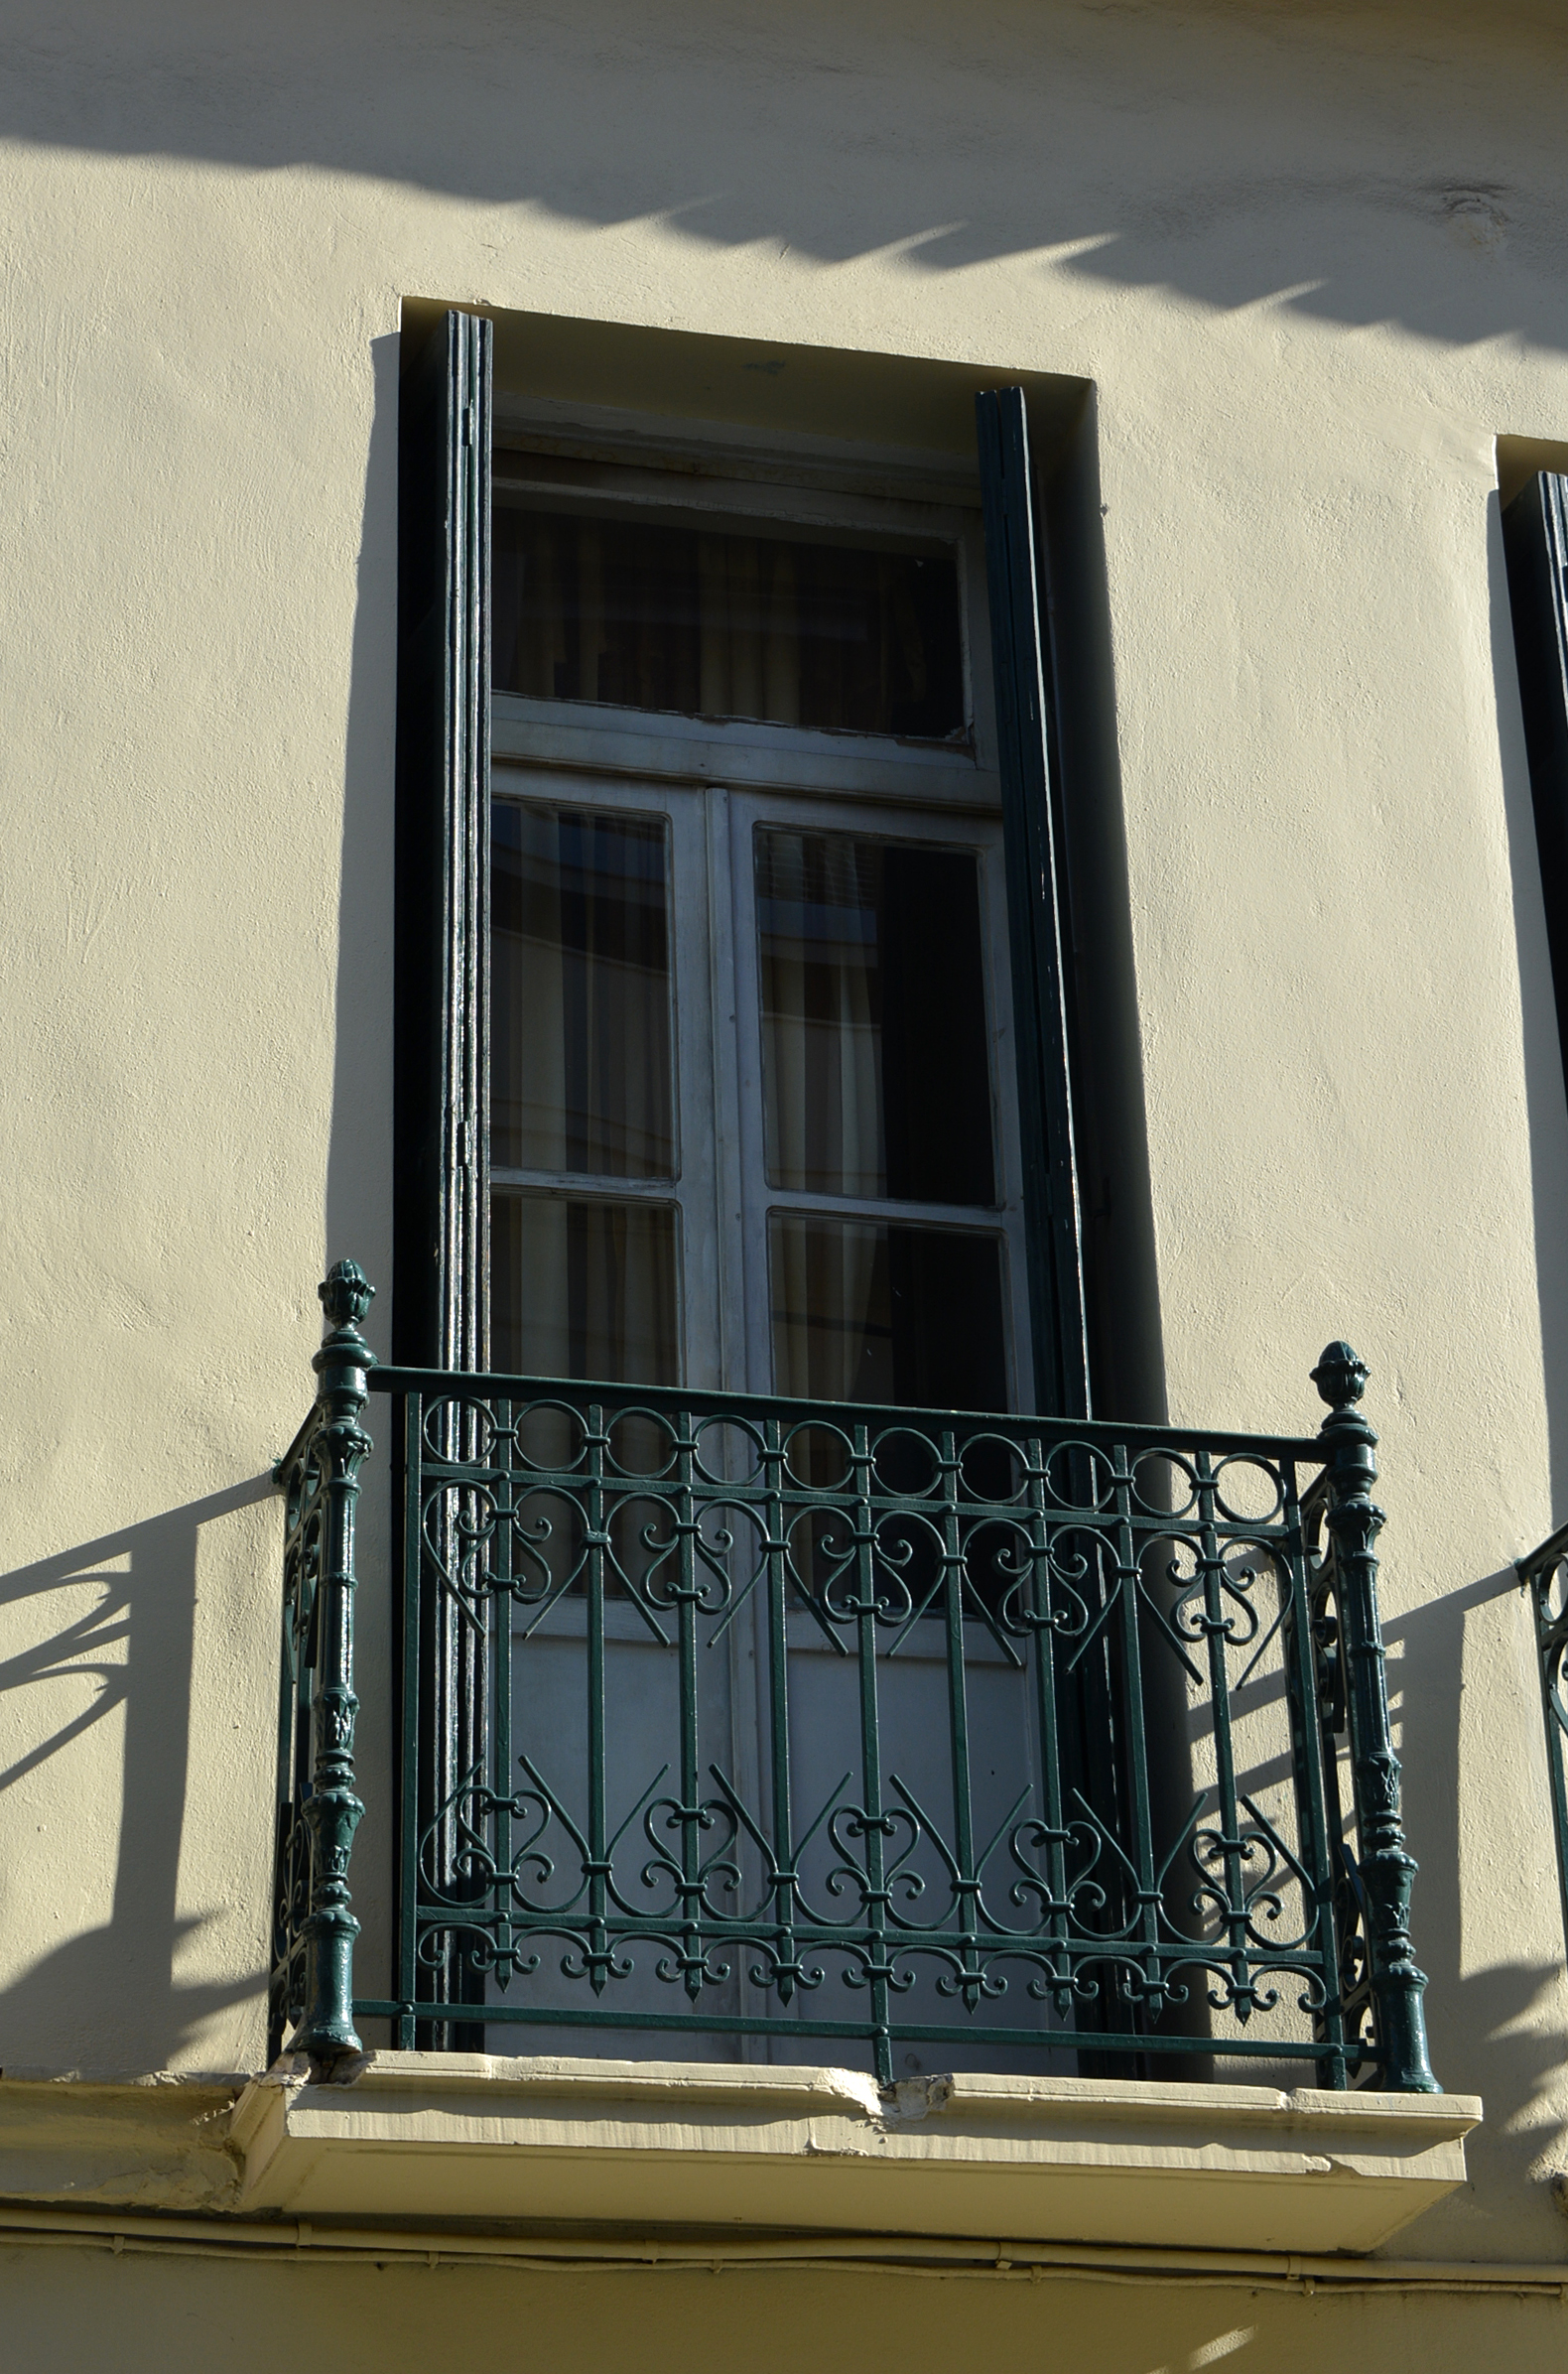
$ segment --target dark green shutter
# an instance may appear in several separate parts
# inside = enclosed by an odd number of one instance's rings
[[[1503,536],[1535,826],[1561,1047],[1568,1070],[1568,477],[1544,473],[1534,476],[1503,513]]]
[[[1037,1408],[1043,1413],[1082,1417],[1090,1412],[1082,1224],[1075,1151],[1066,969],[1066,879],[1059,801],[1055,795],[1048,671],[1024,392],[1006,387],[976,397],[1004,833],[1007,895]]]
[[[465,313],[447,312],[403,376],[400,409],[397,829],[394,1354],[402,1362],[469,1372],[488,1367],[488,1116],[491,385],[492,326]],[[415,1818],[424,1869],[440,1892],[458,1903],[474,1884],[463,1863],[459,1807],[465,1775],[483,1767],[487,1678],[484,1645],[450,1590],[426,1600],[413,1665],[401,1664],[399,1689],[424,1744]],[[427,1978],[434,1998],[466,2007],[483,2001],[483,1982],[452,1935]],[[449,1574],[461,1564],[455,1506],[433,1512],[437,1559]],[[483,2028],[459,2019],[419,2032],[419,2043],[479,2049]],[[443,1447],[455,1456],[472,1455],[458,1416],[446,1415]]]
[[[398,1360],[458,1370],[484,1369],[488,1360],[488,874],[489,868],[491,324],[449,311],[403,378],[400,409],[395,1142],[395,1340]]]

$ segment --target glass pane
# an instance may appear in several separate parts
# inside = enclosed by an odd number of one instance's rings
[[[666,821],[496,801],[492,820],[492,1161],[503,1166],[626,1177],[674,1177],[676,1165],[671,1047],[671,977]]]
[[[764,1061],[766,1166],[770,1184],[803,1191],[989,1207],[995,1204],[991,1107],[977,857],[974,853],[768,828],[756,834],[755,866]]]
[[[679,1382],[677,1215],[673,1207],[577,1201],[556,1197],[502,1192],[492,1197],[491,1265],[492,1363],[497,1373],[665,1385]]]
[[[980,1410],[1007,1408],[1000,1240],[975,1234],[773,1213],[768,1226],[775,1390],[810,1398]]]
[[[799,542],[774,535],[703,530],[636,521],[594,520],[499,505],[493,530],[493,676],[497,688],[531,696],[933,739],[962,736],[965,728],[957,570],[950,552],[925,555]]]

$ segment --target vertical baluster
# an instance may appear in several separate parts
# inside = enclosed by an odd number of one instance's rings
[[[309,1710],[303,1701],[303,1642],[308,1583],[308,1529],[311,1501],[312,1445],[320,1416],[315,1404],[294,1450],[273,1472],[286,1493],[283,1607],[281,1628],[275,1798],[271,1967],[269,1976],[267,2052],[269,2063],[279,2054],[300,1993],[300,1940],[297,1930],[297,1893],[303,1833],[301,1803],[309,1751]]]
[[[489,1779],[494,1821],[491,1896],[496,1976],[504,1989],[511,1974],[514,1939],[512,1878],[513,1803],[512,1695],[511,1691],[513,1501],[517,1477],[512,1454],[515,1404],[508,1398],[491,1403],[492,1516],[487,1578],[489,1649],[493,1685],[489,1744],[492,1761]]]
[[[1133,1477],[1125,1445],[1117,1442],[1111,1449],[1115,1525],[1116,1591],[1119,1605],[1126,1812],[1130,1833],[1123,1850],[1135,1873],[1136,1912],[1130,1933],[1141,1945],[1145,1990],[1154,1993],[1153,2016],[1162,2010],[1164,1981],[1159,1930],[1161,1901],[1149,1785],[1147,1718],[1142,1672],[1138,1559],[1132,1519]],[[1091,1491],[1085,1501],[1099,1497]]]
[[[793,1834],[789,1730],[788,1640],[789,1571],[787,1549],[783,1435],[779,1419],[770,1416],[764,1423],[762,1464],[767,1552],[770,1761],[774,1912],[777,1925],[775,1970],[778,1996],[783,2005],[792,2001],[801,1973],[794,1927],[799,1886]]]
[[[1203,1584],[1203,1618],[1209,1669],[1210,1705],[1216,1761],[1216,1824],[1214,1839],[1221,1859],[1222,1916],[1227,1930],[1231,1980],[1238,2019],[1244,2024],[1250,2014],[1245,1899],[1245,1856],[1241,1836],[1227,1657],[1228,1620],[1224,1601],[1225,1563],[1215,1519],[1216,1490],[1209,1451],[1201,1448],[1196,1455],[1199,1508],[1199,1551]]]
[[[312,1786],[303,1808],[312,1839],[310,1911],[303,1925],[306,1950],[305,2016],[292,2048],[327,2064],[362,2049],[352,2022],[353,1941],[359,1930],[346,1881],[353,1839],[364,1809],[354,1787],[354,1728],[358,1702],[353,1687],[354,1517],[360,1468],[373,1443],[359,1422],[367,1395],[366,1372],[374,1361],[359,1327],[375,1291],[356,1264],[340,1260],[318,1289],[329,1326],[314,1362],[326,1421],[320,1436],[327,1462],[326,1520],[318,1590],[316,1682],[312,1703]]]
[[[680,1786],[678,1815],[682,1929],[681,1963],[688,2000],[696,2004],[705,1983],[706,1949],[702,1920],[702,1825],[698,1659],[698,1600],[702,1588],[696,1536],[698,1523],[694,1496],[695,1414],[687,1409],[679,1413],[675,1487],[678,1569]]]
[[[855,1559],[858,1673],[862,1768],[862,1810],[865,1847],[865,1906],[867,1929],[867,1969],[871,2008],[871,2036],[879,2084],[892,2083],[886,1919],[888,1902],[885,1841],[891,1825],[883,1811],[880,1763],[873,1517],[871,1502],[872,1460],[867,1427],[853,1428],[850,1473],[851,1517]]]
[[[398,1990],[401,2006],[397,2026],[397,2049],[414,2049],[418,2034],[412,2008],[419,1992],[418,1940],[419,1936],[421,1750],[422,1530],[424,1508],[423,1466],[425,1402],[419,1391],[404,1396],[402,1535],[403,1603],[398,1873]]]
[[[592,1402],[587,1412],[583,1501],[588,1601],[587,1614],[587,1660],[588,1775],[588,1947],[586,1958],[588,1978],[595,1994],[603,1993],[612,1961],[607,1942],[608,1881],[605,1752],[605,1669],[604,1611],[607,1543],[605,1473],[607,1438],[605,1410]]]
[[[1417,1866],[1405,1847],[1401,1810],[1401,1769],[1392,1745],[1376,1585],[1375,1541],[1385,1517],[1371,1499],[1376,1436],[1358,1406],[1370,1373],[1348,1344],[1339,1341],[1326,1347],[1312,1378],[1330,1412],[1319,1431],[1329,1466],[1328,1527],[1332,1538],[1362,1879],[1367,1905],[1367,1939],[1382,2078],[1389,2091],[1441,2092],[1429,2063],[1422,2001],[1427,1980],[1414,1961],[1408,1927],[1410,1894]]]
[[[1281,1537],[1277,1552],[1283,1571],[1285,1684],[1291,1734],[1293,1787],[1303,1866],[1309,1876],[1311,1930],[1322,1971],[1327,2003],[1314,2022],[1319,2039],[1330,2047],[1320,2064],[1329,2087],[1343,2091],[1349,2083],[1344,2046],[1346,2026],[1341,1998],[1334,1875],[1323,1737],[1317,1700],[1315,1648],[1295,1463],[1281,1462]]]
[[[1031,1436],[1024,1447],[1026,1504],[1030,1543],[1030,1567],[1025,1615],[1032,1636],[1041,1780],[1041,1804],[1046,1888],[1046,1923],[1050,1942],[1053,1997],[1059,2016],[1068,2018],[1073,2005],[1067,1852],[1070,1839],[1065,1817],[1056,1629],[1052,1618],[1050,1557],[1052,1529],[1047,1511],[1046,1449],[1040,1437]]]
[[[942,1498],[943,1598],[947,1633],[947,1673],[956,1872],[954,1882],[961,1956],[960,1988],[967,2007],[973,2012],[980,1999],[982,1972],[979,1959],[978,1921],[980,1881],[975,1869],[974,1823],[963,1624],[965,1575],[959,1505],[962,1490],[961,1463],[955,1435],[949,1431],[940,1436],[939,1474]]]

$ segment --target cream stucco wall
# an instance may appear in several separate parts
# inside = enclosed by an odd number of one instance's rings
[[[1472,2374],[1479,2365],[1542,2374],[1561,2364],[1563,2305],[1552,2295],[1361,2293],[1198,2281],[1159,2284],[891,2271],[520,2271],[438,2267],[250,2266],[234,2258],[114,2255],[108,2249],[36,2249],[0,2253],[11,2363],[21,2366],[114,2367],[116,2374],[157,2374],[202,2349],[239,2374],[270,2374],[284,2348],[304,2348],[347,2374],[448,2363],[538,2363],[558,2374],[593,2374],[605,2364],[636,2366],[644,2374],[692,2374],[693,2369],[791,2374],[805,2361],[863,2374],[897,2374],[911,2366],[1012,2365],[1112,2374],[1247,2374],[1261,2366],[1296,2374],[1347,2363],[1421,2374]]]
[[[265,1472],[303,1412],[323,1261],[346,1251],[388,1278],[396,339],[405,297],[1069,375],[1094,382],[1166,1398],[1181,1416],[1248,1427],[1312,1423],[1308,1368],[1343,1331],[1369,1361],[1384,1449],[1385,1580],[1434,2054],[1445,2082],[1487,2099],[1469,2191],[1413,2228],[1407,2247],[1449,2257],[1568,2258],[1568,2235],[1539,2178],[1568,2155],[1568,2007],[1525,1621],[1506,1563],[1568,1506],[1568,1141],[1501,569],[1493,436],[1568,439],[1568,178],[1560,137],[1565,32],[1549,8],[1025,5],[512,5],[51,6],[16,0],[0,60],[5,861],[0,1011],[0,1429],[8,1570],[0,1602],[0,2052],[8,2069],[255,2066],[269,1850],[277,1517]],[[1099,2364],[1184,2362],[1132,2338]],[[1461,2344],[1438,2319],[1423,2360]]]

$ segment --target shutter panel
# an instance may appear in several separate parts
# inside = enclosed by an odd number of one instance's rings
[[[1066,874],[1055,786],[1047,669],[1025,403],[1022,388],[1005,388],[976,396],[1002,803],[1026,1222],[1030,1251],[1029,1291],[1037,1407],[1043,1413],[1082,1417],[1090,1412],[1082,1226],[1075,1151],[1065,970]]]
[[[488,1359],[488,1129],[491,324],[449,311],[403,383],[400,415],[394,1328],[398,1361],[461,1370],[484,1369]]]
[[[402,384],[399,447],[399,611],[397,827],[394,1357],[410,1365],[481,1371],[488,1363],[488,1129],[491,324],[454,310],[438,323]],[[483,1766],[487,1694],[484,1645],[449,1591],[434,1590],[422,1602],[416,1676],[403,1673],[421,1743],[416,1827],[435,1885],[458,1904],[474,1884],[461,1863],[460,1799],[465,1777]],[[427,1979],[433,1998],[456,2005],[482,2004],[483,1980],[460,1953],[460,1931],[448,1938]],[[419,2032],[418,2042],[476,2050],[484,2040],[478,2022],[456,2020]],[[440,1568],[457,1572],[458,1513],[448,1501],[432,1512]],[[448,1415],[449,1450],[463,1454],[460,1421]]]
[[[1568,478],[1542,472],[1531,479],[1503,513],[1503,535],[1537,845],[1562,1055],[1568,1072]]]

